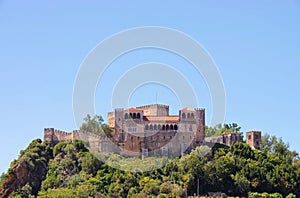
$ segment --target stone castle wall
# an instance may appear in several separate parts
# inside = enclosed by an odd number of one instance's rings
[[[76,140],[81,140],[85,143],[87,143],[87,146],[91,149],[97,151],[109,152],[113,152],[117,149],[115,144],[107,137],[103,137],[89,132],[78,130],[74,130],[70,132],[67,132],[59,130],[52,128],[45,128],[44,131],[44,141],[47,141],[53,144],[57,144],[59,142],[67,142],[71,141],[73,142]]]
[[[167,105],[155,104],[151,104],[153,105],[148,105],[137,107],[136,108],[140,110],[143,110],[145,116],[169,116],[169,106]]]

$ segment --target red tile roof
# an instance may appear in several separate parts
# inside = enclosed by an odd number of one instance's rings
[[[140,109],[134,108],[129,108],[125,110],[132,111],[142,111]]]
[[[161,122],[178,122],[179,120],[179,116],[145,116],[144,119],[145,117],[145,121],[156,122],[156,121]]]

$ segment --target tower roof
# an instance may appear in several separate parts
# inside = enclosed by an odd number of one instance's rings
[[[186,107],[181,110],[188,111],[195,111],[195,110],[189,107]]]

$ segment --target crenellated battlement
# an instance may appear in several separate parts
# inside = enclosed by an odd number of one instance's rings
[[[145,105],[137,107],[135,108],[139,109],[150,108],[154,106],[156,106],[164,108],[169,108],[169,106],[168,105],[158,104],[148,104],[150,105]]]
[[[44,140],[53,143],[64,142],[73,141],[77,139],[86,140],[93,140],[91,139],[98,140],[105,140],[106,138],[107,137],[102,137],[98,135],[88,132],[80,130],[74,130],[70,132],[63,131],[58,129],[50,128],[45,128],[44,131]]]

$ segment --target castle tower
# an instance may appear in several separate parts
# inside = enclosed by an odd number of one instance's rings
[[[49,142],[53,142],[54,130],[54,128],[44,128],[44,140]]]
[[[253,148],[258,149],[258,150],[262,149],[261,133],[261,131],[250,131],[246,133],[246,143]]]
[[[196,117],[198,124],[197,130],[196,133],[196,144],[203,143],[205,136],[205,109],[195,109],[196,111]]]
[[[115,109],[114,117],[115,121],[115,130],[114,128],[115,132],[114,135],[116,140],[118,140],[122,142],[123,141],[125,141],[125,136],[123,128],[123,110],[124,112],[123,108],[117,108],[119,109]]]

